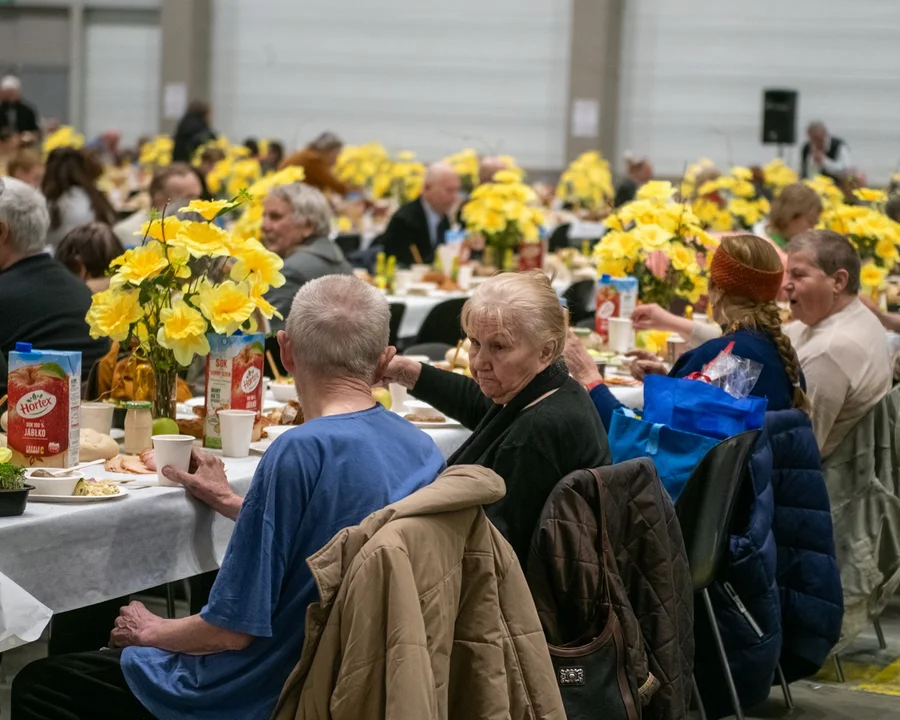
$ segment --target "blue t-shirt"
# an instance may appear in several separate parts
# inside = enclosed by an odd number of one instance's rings
[[[127,648],[122,655],[122,668],[129,686],[141,703],[160,719],[261,719],[270,717],[285,682],[302,653],[306,607],[318,599],[317,589],[305,560],[329,542],[341,529],[359,524],[365,517],[431,483],[444,467],[444,460],[430,437],[379,405],[370,410],[315,419],[278,437],[262,458],[245,498],[217,578],[201,617],[211,625],[255,636],[247,649],[199,656],[172,653],[151,648]]]

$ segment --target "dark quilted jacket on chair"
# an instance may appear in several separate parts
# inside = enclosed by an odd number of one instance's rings
[[[558,484],[546,502],[532,545],[527,577],[549,643],[577,637],[588,631],[601,602],[597,602],[604,580],[609,586],[611,600],[620,621],[629,657],[630,682],[634,693],[647,682],[650,674],[661,684],[642,714],[654,720],[680,720],[686,717],[692,689],[693,637],[693,602],[690,575],[681,532],[673,506],[649,460],[640,459],[608,467],[571,473]],[[604,569],[599,556],[598,528],[604,525],[614,556]]]

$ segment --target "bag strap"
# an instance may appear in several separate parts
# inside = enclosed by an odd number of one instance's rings
[[[659,452],[660,440],[660,433],[664,425],[659,423],[654,423],[651,427],[646,447],[648,455],[654,456]]]

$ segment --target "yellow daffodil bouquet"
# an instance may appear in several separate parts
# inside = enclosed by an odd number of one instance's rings
[[[831,178],[820,175],[810,179],[804,180],[804,184],[816,191],[822,201],[823,211],[827,213],[833,210],[844,203],[844,196],[843,192],[835,183]]]
[[[351,185],[367,189],[371,194],[375,192],[373,186],[377,178],[386,176],[390,177],[392,161],[386,149],[379,143],[370,143],[362,146],[344,146],[338,158],[335,168],[335,174],[340,180]]]
[[[753,181],[753,172],[747,167],[733,167],[729,174],[704,183],[696,189],[696,196],[692,208],[704,227],[713,231],[726,232],[737,229],[750,230],[770,212],[770,203]]]
[[[266,197],[273,188],[297,182],[302,182],[305,178],[305,173],[302,167],[296,166],[290,166],[280,170],[266,175],[251,185],[243,194],[246,201],[243,206],[243,211],[239,219],[232,228],[232,232],[237,240],[260,240],[261,229],[263,214],[263,205]]]
[[[152,168],[166,167],[172,163],[172,155],[174,142],[170,136],[166,135],[159,135],[144,143],[141,147],[138,161],[141,166]]]
[[[616,277],[635,276],[639,284],[639,298],[646,303],[656,303],[666,308],[676,296],[695,304],[707,291],[707,269],[706,254],[714,250],[718,243],[702,226],[701,222],[687,203],[671,201],[676,191],[670,182],[650,181],[639,189],[636,200],[621,207],[604,221],[609,230],[594,247],[593,253],[598,273]]]
[[[884,205],[887,200],[887,193],[878,189],[862,188],[852,192],[859,203],[855,205],[839,204],[833,205],[822,214],[821,225],[825,228],[845,235],[856,248],[862,261],[861,282],[864,290],[876,298],[884,286],[887,274],[900,260],[900,225],[884,213]]]
[[[573,161],[562,175],[556,189],[556,197],[577,210],[582,209],[594,214],[605,212],[611,207],[614,196],[614,190],[608,162],[596,150],[583,154]]]
[[[471,148],[467,148],[459,152],[444,158],[443,162],[448,163],[460,177],[462,191],[468,194],[479,184],[479,178],[480,164],[477,152]]]
[[[421,194],[424,182],[425,167],[421,162],[416,162],[414,153],[407,151],[403,151],[398,154],[398,160],[379,163],[377,173],[370,181],[371,193],[374,199],[393,199],[398,205],[402,205],[418,198]]]
[[[193,201],[181,211],[199,214],[204,221],[184,221],[174,217],[154,218],[142,228],[143,242],[139,247],[127,251],[110,264],[110,289],[95,295],[86,318],[93,338],[105,337],[137,348],[135,354],[150,361],[156,383],[154,413],[158,417],[174,417],[174,393],[178,370],[187,367],[195,356],[204,356],[211,352],[207,332],[230,335],[240,330],[251,331],[256,328],[255,311],[268,318],[277,314],[275,308],[263,298],[269,288],[283,285],[282,260],[255,240],[240,239],[213,224],[216,218],[232,210],[245,199],[242,195],[231,200]]]
[[[469,202],[464,206],[462,214],[467,230],[471,233],[481,234],[502,261],[510,253],[515,251],[521,243],[536,243],[540,241],[540,228],[544,222],[544,210],[536,205],[537,196],[533,189],[522,182],[521,170],[504,170],[496,173],[492,182],[481,184],[471,193]]]
[[[798,175],[793,169],[786,165],[781,158],[775,158],[763,167],[764,187],[771,192],[772,196],[779,194],[782,189],[788,185],[794,184],[798,182]]]
[[[85,143],[85,137],[70,126],[63,125],[47,137],[43,144],[43,151],[45,158],[54,150],[60,148],[69,148],[80,149],[84,147]]]

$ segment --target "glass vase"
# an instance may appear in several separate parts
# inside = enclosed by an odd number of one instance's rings
[[[177,382],[178,374],[176,369],[168,369],[154,368],[153,374],[154,380],[154,390],[152,402],[152,414],[154,418],[165,418],[176,419]]]

